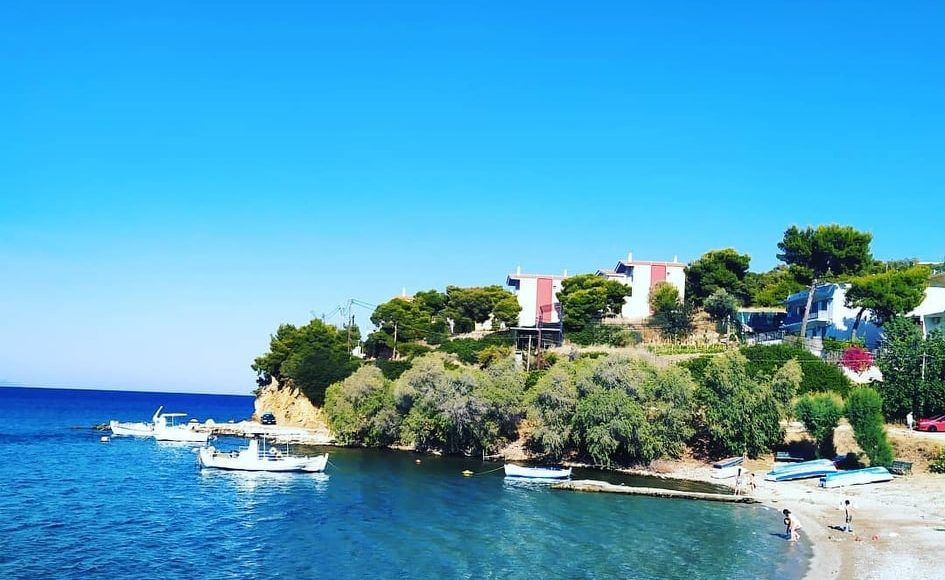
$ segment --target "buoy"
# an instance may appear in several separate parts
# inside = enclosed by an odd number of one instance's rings
[[[101,436],[100,441],[100,442],[105,443],[109,442],[110,440],[111,439],[107,436]]]
[[[469,470],[465,470],[461,473],[465,476],[468,477],[474,475],[474,472]]]
[[[421,463],[421,459],[416,459],[415,462],[416,464],[420,464]]]

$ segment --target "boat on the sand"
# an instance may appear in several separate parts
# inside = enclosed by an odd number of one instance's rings
[[[202,467],[230,470],[250,471],[285,472],[321,472],[325,470],[328,459],[328,453],[312,457],[291,455],[286,445],[285,452],[273,446],[267,448],[265,439],[259,438],[254,438],[249,441],[248,447],[237,451],[220,451],[211,446],[203,447],[198,450],[198,461]]]
[[[820,479],[819,485],[824,488],[828,488],[892,481],[893,475],[884,467],[869,467],[867,468],[843,471],[838,471],[834,473],[828,473]]]
[[[829,459],[814,460],[775,467],[766,474],[765,480],[770,481],[785,481],[817,477],[822,477],[826,475],[837,471],[835,464]]]
[[[737,457],[730,457],[713,463],[711,477],[717,479],[725,479],[735,477],[741,468],[745,458],[742,455]]]
[[[571,477],[572,468],[552,467],[527,467],[509,463],[504,465],[505,475],[509,477],[537,479],[567,479]]]

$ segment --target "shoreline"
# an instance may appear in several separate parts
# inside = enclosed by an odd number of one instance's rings
[[[801,542],[810,542],[812,554],[803,578],[835,580],[885,579],[906,575],[927,574],[940,566],[938,553],[945,538],[945,478],[925,472],[896,477],[894,481],[826,490],[818,487],[817,479],[777,482],[764,481],[764,474],[772,468],[773,460],[747,460],[745,469],[755,474],[756,491],[749,495],[765,508],[772,510],[771,529],[781,531],[781,510],[788,507],[801,523]],[[712,479],[712,465],[691,460],[662,460],[659,471],[628,468],[611,468],[603,471],[669,480],[687,481],[732,488],[735,479]],[[331,437],[311,429],[265,426],[248,421],[235,424],[212,425],[219,434],[233,435],[264,434],[290,443],[326,446],[337,446]],[[842,532],[843,512],[841,505],[844,499],[850,499],[854,508],[854,533]],[[413,448],[390,446],[391,450],[418,453]],[[520,457],[501,457],[496,461],[528,460]],[[582,463],[566,462],[570,466],[589,468],[594,467]]]
[[[811,543],[812,556],[804,577],[811,579],[845,580],[880,579],[929,573],[940,568],[939,552],[945,540],[945,480],[933,474],[921,473],[908,476],[899,476],[890,482],[824,490],[818,487],[817,479],[776,482],[764,481],[763,476],[772,467],[769,461],[751,460],[746,463],[747,471],[755,473],[756,491],[750,495],[763,506],[772,510],[772,530],[781,528],[781,510],[788,507],[801,523],[801,540]],[[733,478],[721,480],[711,478],[711,465],[691,462],[677,462],[669,475],[673,478],[733,486]],[[854,508],[853,533],[842,532],[844,515],[841,505],[844,499],[850,499]],[[638,470],[631,470],[636,474],[645,474]]]

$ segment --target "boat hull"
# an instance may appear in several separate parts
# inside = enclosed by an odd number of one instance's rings
[[[327,466],[328,454],[311,457],[269,456],[260,457],[255,453],[249,453],[245,451],[228,453],[216,451],[212,446],[199,449],[198,459],[202,467],[236,471],[277,472],[323,472]]]
[[[536,479],[566,479],[570,478],[572,472],[571,468],[551,468],[525,467],[513,464],[506,464],[504,467],[506,477],[510,477]]]
[[[868,468],[831,473],[824,476],[820,479],[820,486],[826,488],[832,488],[853,485],[857,485],[890,481],[893,479],[893,475],[884,467],[871,467]]]
[[[830,473],[835,473],[837,470],[833,462],[825,459],[821,459],[776,467],[767,473],[765,477],[765,481],[786,481],[818,477],[822,477]]]
[[[191,442],[192,443],[207,443],[209,439],[209,432],[205,432],[195,431],[183,426],[179,427],[168,427],[161,429],[155,429],[153,435],[156,440],[161,441]]]
[[[112,419],[109,425],[111,431],[114,436],[151,437],[153,434],[153,425],[141,422],[127,423],[121,423]]]

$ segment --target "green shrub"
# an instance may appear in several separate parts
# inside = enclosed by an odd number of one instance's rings
[[[701,356],[699,357],[679,362],[678,365],[686,369],[690,372],[697,383],[702,383],[704,378],[706,367],[713,357],[711,356]]]
[[[845,414],[853,428],[856,441],[870,459],[870,464],[874,466],[882,466],[891,464],[893,457],[893,451],[885,431],[884,420],[882,412],[883,404],[882,396],[875,390],[868,387],[857,387],[851,391],[845,405]]]
[[[842,340],[826,337],[823,340],[823,349],[827,352],[836,353],[840,353],[853,346],[857,346],[861,347],[864,346],[864,341],[860,339]]]
[[[370,446],[384,446],[395,442],[399,430],[400,420],[394,404],[391,382],[384,377],[380,369],[370,366],[364,366],[343,381],[330,385],[326,390],[324,409],[329,423],[339,442],[343,444],[356,444]]]
[[[933,456],[930,461],[929,466],[930,472],[935,473],[945,473],[945,446],[940,451],[937,456]]]
[[[394,380],[401,376],[406,371],[410,369],[412,365],[410,361],[405,359],[396,360],[384,359],[378,359],[374,361],[374,365],[381,370],[385,378],[390,380]]]
[[[836,451],[833,440],[834,432],[843,413],[842,403],[835,394],[821,393],[813,395],[805,395],[798,400],[795,405],[795,414],[804,424],[808,432],[815,439],[817,457],[823,457],[832,458],[836,455]]]
[[[736,455],[747,453],[749,457],[755,457],[768,451],[784,438],[780,425],[780,410],[770,386],[765,382],[759,382],[747,372],[748,361],[736,351],[729,351],[710,359],[704,370],[700,386],[696,395],[701,407],[702,420],[700,439],[704,441],[705,452],[713,456]]]
[[[779,368],[792,359],[796,359],[800,365],[804,375],[797,394],[820,392],[833,392],[845,399],[852,385],[838,366],[825,362],[804,349],[785,344],[780,345],[756,345],[740,348],[741,353],[749,360],[748,371],[754,378],[771,378]]]
[[[677,345],[651,345],[646,348],[655,354],[662,355],[685,354],[717,354],[725,351],[727,346],[720,344],[692,345],[682,344]]]
[[[639,332],[613,325],[591,324],[580,330],[566,332],[565,337],[568,341],[582,346],[597,345],[607,345],[617,347],[624,347],[633,346],[640,343],[642,338]]]

